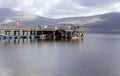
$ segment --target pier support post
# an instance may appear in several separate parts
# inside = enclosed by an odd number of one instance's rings
[[[53,33],[53,38],[55,41],[56,36],[55,38],[55,30]]]
[[[0,40],[3,40],[5,38],[2,36],[0,36]]]
[[[33,36],[32,34],[31,39],[34,40],[35,38],[34,34]]]

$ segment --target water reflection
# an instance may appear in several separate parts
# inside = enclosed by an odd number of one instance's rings
[[[32,39],[15,39],[1,40],[0,43],[3,45],[11,45],[9,46],[14,45],[18,45],[31,44],[39,44],[43,42],[53,42],[51,43],[58,42],[67,42],[78,43],[82,43],[83,42],[83,38],[79,38],[81,39],[77,39],[71,40],[72,39],[68,40],[46,40]]]
[[[103,35],[87,34],[89,35],[85,35],[84,42],[83,40],[77,41],[73,40],[71,41],[61,40],[63,41],[52,41],[32,40],[28,40],[24,39],[16,40],[6,40],[0,41],[0,76],[119,76],[120,74],[120,46],[119,48],[120,42],[120,38],[118,38],[118,35],[109,35],[109,38],[107,35]]]

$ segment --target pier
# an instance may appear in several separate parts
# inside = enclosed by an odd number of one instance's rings
[[[75,27],[71,26],[63,26],[65,27],[58,26],[42,25],[26,26],[22,26],[18,25],[20,26],[0,26],[0,40],[5,39],[19,39],[23,38],[32,39],[38,38],[39,39],[53,39],[51,40],[60,39],[76,39],[81,38],[83,37],[83,33],[84,33],[82,29],[78,26],[73,26]]]

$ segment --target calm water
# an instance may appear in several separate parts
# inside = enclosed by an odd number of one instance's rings
[[[0,76],[120,76],[120,35],[110,34],[85,34],[83,42],[82,40],[78,42],[76,41],[51,41],[23,40],[4,40],[0,41]]]

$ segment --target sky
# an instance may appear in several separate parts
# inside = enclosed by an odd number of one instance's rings
[[[89,16],[94,15],[107,13],[112,12],[120,12],[120,0],[0,0],[0,8],[11,8],[16,10],[19,11],[30,13],[38,15],[45,17],[51,18],[55,18],[70,17],[87,16]]]

